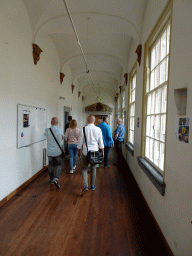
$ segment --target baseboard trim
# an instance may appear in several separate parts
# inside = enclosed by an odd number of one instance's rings
[[[49,165],[45,166],[38,172],[28,180],[25,182],[20,186],[8,195],[3,199],[0,202],[0,208],[3,205],[15,195],[22,189],[25,187],[31,182],[39,175],[46,170],[47,170],[48,166]]]
[[[125,158],[124,157],[125,162],[126,162],[129,169],[134,179],[139,190],[142,197],[149,212],[151,216],[158,231],[161,237],[163,242],[167,248],[169,254],[167,255],[171,256],[175,256],[174,255],[164,235],[160,228],[160,227],[151,210],[141,190],[131,170]]]

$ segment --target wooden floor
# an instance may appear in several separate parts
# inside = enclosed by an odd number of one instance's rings
[[[96,182],[97,187],[95,191],[88,190],[83,197],[79,195],[83,187],[79,160],[77,164],[77,169],[74,174],[69,174],[69,157],[65,158],[60,179],[61,189],[56,189],[54,185],[48,185],[48,171],[42,173],[33,181],[5,204],[1,207],[0,214],[0,255],[28,256],[31,255],[39,256],[43,255],[98,256],[110,255],[119,256],[130,256],[148,255],[152,256],[161,255],[165,256],[170,254],[158,231],[148,210],[132,175],[125,162],[120,169],[112,165],[115,159],[115,154],[113,149],[110,153],[110,160],[111,167],[107,169],[98,168]]]

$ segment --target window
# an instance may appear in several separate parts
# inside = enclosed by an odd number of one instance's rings
[[[170,19],[167,22],[158,34],[153,42],[146,44],[147,51],[146,64],[147,68],[145,74],[146,74],[145,95],[145,125],[144,148],[144,158],[150,163],[161,173],[163,173],[164,169],[165,142],[166,134],[166,127],[167,105],[168,78],[169,55],[170,35]]]
[[[121,98],[119,93],[117,101],[118,105],[118,110],[117,117],[121,117]]]
[[[125,90],[124,88],[122,95],[122,121],[124,126],[126,126],[126,118],[125,103]]]
[[[129,101],[129,108],[128,106],[129,112],[129,122],[128,139],[128,143],[130,143],[133,147],[134,143],[134,133],[135,115],[135,104],[136,86],[136,63],[130,73],[129,78],[130,76],[129,83],[129,98],[128,103]]]

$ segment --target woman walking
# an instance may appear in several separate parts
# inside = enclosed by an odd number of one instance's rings
[[[77,128],[77,121],[75,120],[71,120],[69,127],[66,131],[65,134],[65,139],[67,143],[68,141],[68,147],[70,158],[70,173],[73,173],[76,167],[77,153],[78,149],[77,144],[78,146],[78,140],[81,132],[79,128]]]

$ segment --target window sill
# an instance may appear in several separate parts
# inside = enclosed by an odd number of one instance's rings
[[[131,153],[132,156],[134,156],[134,151],[133,147],[130,143],[126,143],[125,145],[127,150]]]
[[[163,197],[165,194],[165,189],[166,185],[163,180],[163,175],[159,173],[156,169],[143,158],[139,157],[137,157],[138,161],[138,163],[141,168],[152,182],[158,190]]]

